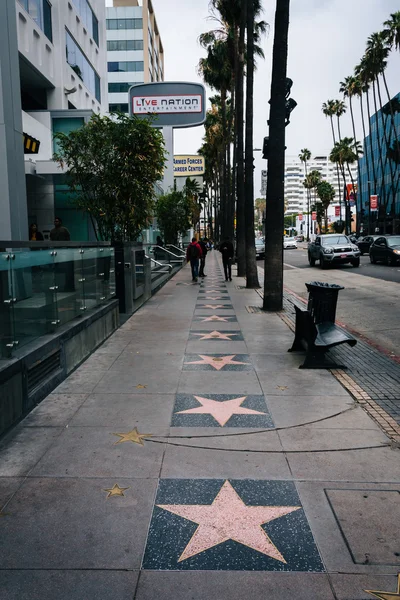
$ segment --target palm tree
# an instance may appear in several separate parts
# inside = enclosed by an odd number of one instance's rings
[[[311,158],[311,151],[306,148],[305,148],[300,151],[299,158],[301,162],[304,162],[305,174],[306,180],[307,178],[307,163]],[[307,241],[311,240],[310,239],[310,193],[309,188],[305,188],[307,189],[307,216],[308,214],[307,221]]]
[[[346,112],[346,106],[344,102],[340,100],[335,100],[334,103],[334,114],[337,118],[338,133],[339,141],[341,140],[340,119],[340,117],[344,115]]]
[[[384,22],[385,27],[384,32],[390,46],[395,49],[400,51],[400,11],[398,11],[390,15],[390,19]]]
[[[345,137],[341,141],[336,143],[330,154],[330,160],[339,166],[343,179],[344,189],[346,189],[346,168],[348,172],[351,180],[353,191],[355,188],[355,184],[350,167],[359,157],[363,152],[360,142],[355,141],[354,139]],[[346,233],[348,233],[349,217],[349,207],[346,203]]]
[[[276,0],[272,74],[270,109],[270,150],[267,185],[267,211],[265,229],[266,230],[264,280],[264,292],[263,309],[270,311],[277,311],[282,309],[283,297],[283,244],[282,239],[284,227],[284,184],[285,150],[286,94],[286,86],[290,0]]]
[[[322,111],[324,115],[328,118],[330,118],[333,141],[334,146],[336,143],[336,139],[333,121],[333,117],[336,113],[336,100],[329,100],[322,105]],[[341,183],[339,170],[338,165],[336,168],[337,172],[337,176],[339,193],[340,215],[342,221],[342,214],[341,191]]]
[[[327,214],[328,208],[330,204],[334,198],[335,194],[335,190],[333,186],[329,182],[325,181],[320,181],[316,187],[318,197],[321,201],[324,215],[324,227],[325,233],[327,233],[328,227],[328,218]]]

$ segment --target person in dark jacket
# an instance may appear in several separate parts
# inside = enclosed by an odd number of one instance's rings
[[[202,256],[202,251],[201,247],[194,236],[193,236],[191,244],[188,245],[186,254],[187,262],[190,262],[191,266],[192,276],[192,282],[198,282],[199,261]]]
[[[208,247],[205,239],[202,238],[199,242],[199,244],[202,250],[202,256],[200,260],[200,264],[199,277],[203,278],[207,276],[204,273],[204,269],[206,260],[206,256],[208,251]]]
[[[32,223],[29,228],[29,241],[44,241],[44,239],[43,235],[38,229],[38,227],[36,223]]]
[[[234,254],[234,248],[232,243],[229,238],[226,238],[225,241],[220,244],[219,249],[222,255],[223,265],[225,277],[225,281],[232,281],[231,269],[232,261]]]
[[[70,241],[70,233],[68,229],[62,225],[62,221],[59,217],[55,217],[54,224],[54,228],[50,232],[50,241]]]

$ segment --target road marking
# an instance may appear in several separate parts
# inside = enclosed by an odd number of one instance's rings
[[[286,263],[283,263],[283,265],[289,268],[294,269],[299,269],[299,267],[297,267],[290,265]]]

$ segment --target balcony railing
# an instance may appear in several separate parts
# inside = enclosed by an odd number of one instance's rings
[[[21,242],[13,243],[0,241],[0,358],[10,358],[15,349],[44,335],[54,332],[61,326],[80,316],[89,310],[101,306],[116,297],[114,249],[107,243],[31,242]]]

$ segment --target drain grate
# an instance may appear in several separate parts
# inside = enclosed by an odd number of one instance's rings
[[[246,306],[246,309],[248,313],[255,314],[262,314],[266,312],[266,311],[263,310],[262,307],[256,306]]]
[[[61,361],[61,352],[59,350],[39,361],[27,371],[27,381],[28,395],[32,394],[36,389],[56,371],[61,368],[60,359]]]

